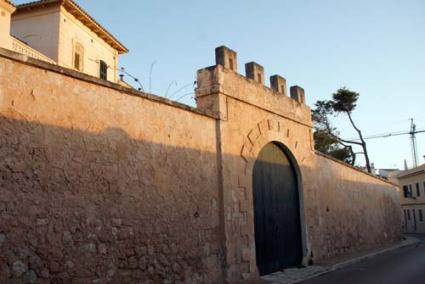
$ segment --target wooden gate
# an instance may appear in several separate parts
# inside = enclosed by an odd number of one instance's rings
[[[302,247],[299,204],[298,183],[295,169],[290,160],[281,147],[274,143],[268,143],[261,151],[254,165],[253,182],[255,234],[257,267],[261,275],[268,274],[289,267],[300,265],[302,258]]]

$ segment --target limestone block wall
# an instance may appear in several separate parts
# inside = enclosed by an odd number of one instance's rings
[[[215,119],[196,110],[148,95],[133,93],[124,88],[6,51],[1,49],[0,63],[0,282],[21,281],[37,281],[41,283],[70,282],[85,283],[222,283],[222,258],[216,150],[217,142]]]
[[[44,283],[59,281],[114,283],[219,283],[236,281],[258,276],[255,251],[254,218],[252,178],[254,164],[259,153],[267,143],[277,142],[286,147],[293,157],[298,175],[302,240],[304,264],[317,263],[344,254],[394,242],[400,238],[399,192],[396,186],[322,155],[314,151],[310,110],[305,104],[304,90],[297,86],[291,88],[291,97],[287,96],[285,78],[273,75],[273,89],[264,85],[264,69],[256,63],[249,64],[253,79],[237,74],[236,53],[217,53],[220,64],[198,71],[197,109],[141,93],[76,72],[0,49],[0,282],[38,281]]]
[[[341,255],[391,243],[398,240],[401,234],[401,224],[399,200],[399,189],[395,186],[367,174],[361,171],[347,166],[338,161],[325,156],[317,152],[314,161],[304,167],[305,185],[305,213],[309,220],[307,229],[310,237],[311,252],[314,261],[318,262]],[[312,179],[317,182],[311,183],[307,181]]]
[[[200,108],[215,112],[220,118],[220,127],[223,185],[223,219],[225,239],[225,253],[226,278],[232,280],[252,278],[258,275],[256,263],[252,180],[254,164],[260,152],[267,143],[276,142],[286,147],[294,158],[299,180],[300,210],[304,264],[319,263],[341,255],[394,242],[400,239],[400,215],[398,190],[396,186],[352,167],[315,152],[312,134],[312,124],[310,110],[304,103],[304,90],[297,86],[291,88],[292,97],[286,96],[286,83],[273,89],[264,85],[264,74],[257,74],[249,79],[250,72],[244,77],[234,71],[238,68],[227,68],[222,64],[226,62],[226,48],[218,48],[222,57],[216,56],[218,65],[198,71],[197,103]],[[235,52],[227,51],[231,58],[233,64],[237,64]],[[249,62],[248,66],[259,64]],[[260,67],[257,72],[265,72]]]

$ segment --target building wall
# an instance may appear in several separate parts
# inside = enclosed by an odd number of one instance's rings
[[[425,233],[425,166],[419,166],[421,167],[400,173],[398,180],[400,185],[400,197],[402,210],[403,230],[409,233]],[[409,191],[406,197],[404,190],[405,185]]]
[[[303,237],[304,263],[318,263],[336,256],[393,242],[399,239],[400,225],[399,194],[395,186],[358,170],[315,153],[311,133],[311,119],[308,107],[218,65],[198,72],[197,100],[199,108],[195,109],[152,96],[140,93],[69,70],[30,59],[23,63],[16,54],[0,49],[0,187],[2,191],[0,198],[0,282],[35,276],[46,281],[63,280],[113,282],[147,282],[222,283],[257,276],[252,196],[252,174],[254,161],[265,144],[275,141],[286,146],[295,158],[301,183],[299,188]]]
[[[37,275],[40,281],[54,281],[58,279],[83,283],[98,281],[102,283],[164,283],[220,283],[222,278],[217,174],[216,143],[216,120],[189,108],[183,108],[158,99],[124,92],[125,88],[112,89],[106,81],[101,85],[27,65],[0,56],[0,189],[0,283]],[[81,73],[69,71],[65,73],[85,78]],[[50,66],[60,73],[61,67]]]
[[[106,62],[110,68],[108,70],[108,81],[117,82],[118,55],[117,51],[110,46],[102,39],[63,8],[61,8],[60,23],[60,29],[59,48],[60,52],[59,57],[59,64],[68,68],[73,68],[73,45],[74,41],[80,42],[84,48],[84,68],[83,72],[96,77],[99,77],[99,63],[101,59]]]
[[[14,8],[3,0],[0,0],[0,47],[6,48],[10,49],[12,44],[11,42],[10,35],[10,29],[11,13],[13,12]]]
[[[59,20],[60,22],[59,13],[59,7],[51,7],[41,10],[37,10],[30,13],[12,15],[11,30],[11,35],[15,37],[57,62],[59,57]]]

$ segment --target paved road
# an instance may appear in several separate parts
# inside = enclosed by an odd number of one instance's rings
[[[419,245],[407,247],[383,254],[353,265],[300,283],[305,284],[334,284],[332,283],[354,284],[425,284],[425,235],[411,235],[422,240]]]

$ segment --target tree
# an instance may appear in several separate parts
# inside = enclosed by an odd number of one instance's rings
[[[315,142],[319,145],[315,148],[325,153],[330,154],[335,157],[340,156],[342,160],[347,161],[347,153],[349,152],[352,158],[350,163],[354,164],[355,158],[355,154],[351,145],[357,145],[362,147],[365,158],[367,171],[371,173],[371,168],[365,140],[364,139],[361,131],[354,122],[352,117],[352,113],[355,109],[359,97],[359,93],[350,90],[345,87],[338,89],[336,93],[332,94],[332,100],[326,101],[318,101],[316,104],[316,108],[312,113],[315,124]],[[329,120],[329,116],[335,114],[339,114],[341,113],[346,114],[352,126],[358,134],[360,142],[345,140],[339,137],[339,133],[336,129],[332,127]]]
[[[356,156],[351,146],[340,142],[329,134],[326,130],[317,129],[314,133],[315,146],[316,150],[331,156],[339,160],[343,161],[352,165],[354,165],[356,158]]]
[[[318,101],[315,106],[317,107],[312,111],[312,117],[314,122],[314,126],[315,130],[313,135],[315,143],[315,149],[321,152],[331,156],[339,160],[343,161],[352,165],[355,163],[356,157],[351,145],[348,145],[342,141],[339,137],[339,133],[336,128],[332,127],[329,121],[329,115],[333,114],[333,110],[330,101]]]

